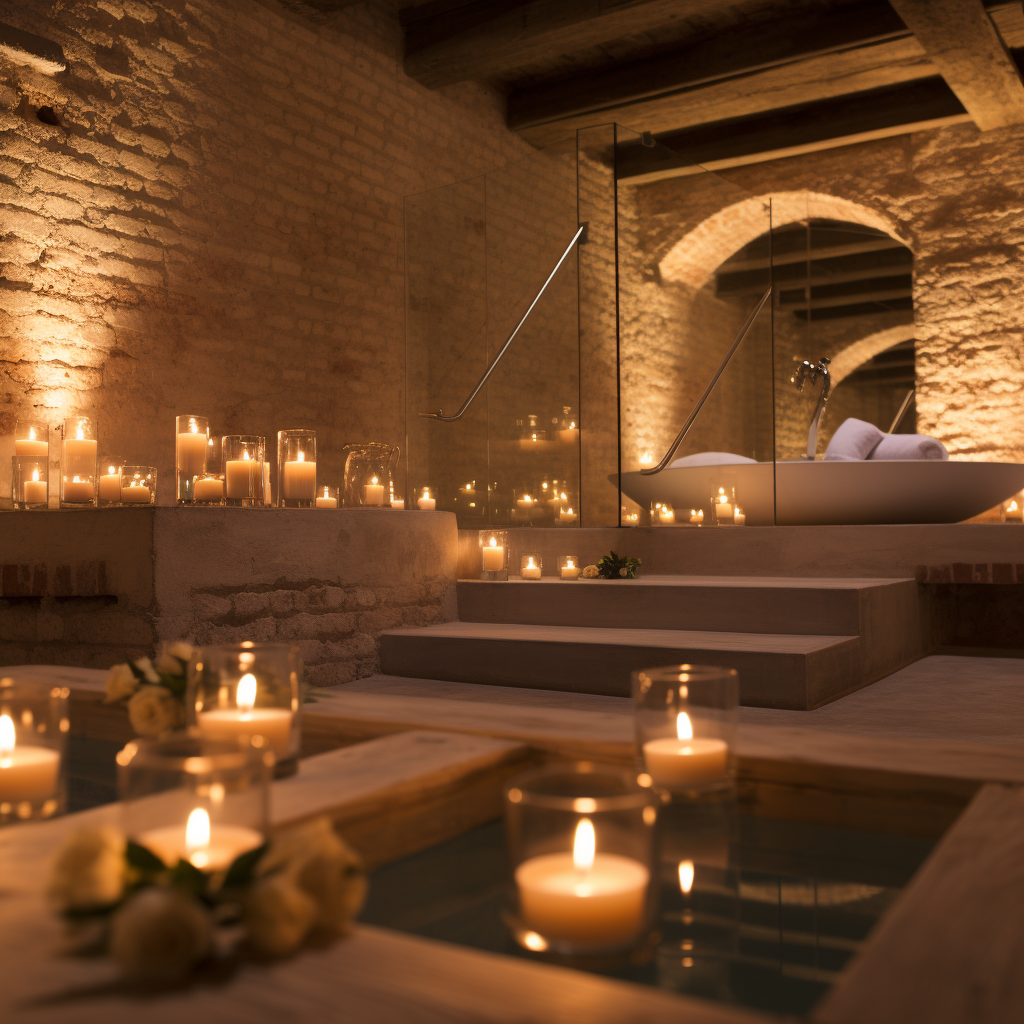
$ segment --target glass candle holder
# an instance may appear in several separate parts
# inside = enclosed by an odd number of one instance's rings
[[[342,495],[344,507],[383,507],[391,503],[394,492],[394,473],[397,469],[400,452],[398,448],[382,442],[369,442],[357,444],[346,445],[343,450],[345,454]]]
[[[186,720],[206,739],[237,742],[241,739],[273,752],[277,760],[277,774],[288,774],[295,771],[301,743],[301,664],[296,647],[247,641],[238,644],[210,645],[197,649],[189,666],[186,699]]]
[[[12,459],[12,498],[15,509],[45,509],[48,504],[48,458],[25,455],[14,455]]]
[[[315,431],[303,429],[289,429],[278,431],[277,464],[278,473],[277,490],[279,507],[292,508],[313,508],[316,495],[317,451]]]
[[[566,444],[576,444],[579,438],[579,431],[578,420],[574,411],[570,406],[563,406],[563,414],[559,423],[558,436],[561,443]]]
[[[124,830],[129,839],[153,853],[170,868],[185,860],[204,872],[225,872],[238,856],[263,846],[267,838],[269,782],[274,758],[270,752],[244,743],[214,741],[180,732],[161,739],[131,741],[117,756],[119,782]]]
[[[338,508],[339,504],[339,488],[325,485],[318,487],[315,503],[315,508]]]
[[[728,526],[734,525],[735,491],[733,487],[719,487],[713,498],[712,505],[715,525]]]
[[[652,934],[656,896],[655,827],[658,815],[651,790],[640,787],[629,773],[583,763],[576,766],[549,766],[513,779],[505,789],[506,829],[512,880],[507,921],[517,942],[529,950],[567,955],[614,953],[633,950]]]
[[[575,555],[563,555],[558,558],[559,577],[564,580],[576,580],[580,578],[581,571],[581,566],[579,558]]]
[[[124,466],[121,471],[120,495],[122,505],[154,505],[156,494],[157,471],[154,467],[140,466]]]
[[[424,486],[416,502],[418,510],[436,510],[436,498],[435,493],[430,487]]]
[[[214,506],[213,505],[224,505],[225,495],[225,486],[223,474],[208,472],[204,475],[196,478],[194,485],[194,503],[198,505]]]
[[[176,469],[176,487],[177,503],[188,504],[195,500],[194,489],[195,481],[206,474],[210,436],[209,423],[207,417],[194,414],[184,414],[176,417],[176,443],[175,447]]]
[[[25,820],[50,817],[64,810],[66,805],[65,765],[67,736],[70,728],[68,714],[69,689],[41,683],[20,682],[10,677],[0,678],[0,825]]]
[[[520,577],[524,580],[538,580],[542,578],[543,561],[541,555],[523,555],[521,558],[521,564]]]
[[[537,494],[531,490],[515,490],[514,495],[513,520],[519,525],[527,525],[543,511],[542,504]]]
[[[254,435],[227,435],[222,438],[222,456],[225,479],[225,496],[227,505],[238,507],[254,507],[263,505],[268,472],[265,468],[265,438]]]
[[[639,771],[648,777],[655,788],[665,793],[698,795],[730,790],[735,776],[735,740],[738,717],[739,685],[736,670],[722,667],[681,664],[644,669],[631,673],[637,758]]]
[[[676,515],[673,507],[670,503],[657,501],[651,503],[651,526],[659,526],[674,525],[676,522]]]
[[[119,505],[121,501],[121,474],[123,467],[123,460],[105,456],[100,459],[97,485],[98,503],[100,507],[106,507]]]
[[[97,501],[96,491],[98,435],[96,422],[85,416],[67,418],[64,423],[61,456],[61,484],[60,507],[82,507],[95,506]]]
[[[579,519],[578,513],[573,506],[559,504],[555,518],[556,525],[567,526],[578,525]]]
[[[624,526],[632,526],[639,525],[640,515],[639,510],[627,508],[626,506],[620,506],[620,524]]]
[[[496,581],[504,581],[508,579],[508,536],[506,531],[489,530],[479,532],[479,542],[481,553],[481,580]]]
[[[48,458],[49,452],[49,425],[44,421],[33,419],[20,419],[16,422],[15,433],[15,455],[41,459],[45,462]]]
[[[705,514],[703,508],[694,509],[690,509],[688,514],[687,525],[694,526],[703,526],[705,521]]]

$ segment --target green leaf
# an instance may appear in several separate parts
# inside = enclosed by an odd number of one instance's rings
[[[183,859],[171,870],[170,881],[171,886],[188,889],[194,893],[199,893],[205,890],[207,883],[207,876],[189,861]]]
[[[156,873],[165,870],[165,865],[163,861],[149,850],[141,845],[129,840],[126,845],[125,857],[128,865],[146,873]]]
[[[239,855],[230,866],[224,880],[224,887],[239,887],[248,885],[252,880],[256,865],[268,847],[269,843],[265,843],[259,847]]]

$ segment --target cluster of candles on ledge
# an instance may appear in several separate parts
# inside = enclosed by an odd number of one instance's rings
[[[176,498],[177,504],[258,507],[273,505],[271,471],[265,438],[254,435],[211,436],[207,417],[183,414],[176,419],[175,450]],[[59,504],[61,508],[151,505],[156,503],[157,468],[127,464],[120,458],[100,457],[97,421],[83,415],[65,419],[60,443]],[[340,505],[405,509],[405,498],[396,497],[386,459],[376,470],[352,480],[346,467],[345,496],[340,488],[317,481],[316,432],[308,429],[290,429],[277,432],[277,506],[291,508],[336,508]],[[18,424],[13,460],[12,497],[16,509],[43,509],[49,507],[49,426],[41,421]],[[418,510],[436,510],[436,499],[429,486],[422,488],[414,503]]]
[[[508,579],[508,532],[499,530],[479,531],[479,541],[481,560],[481,579],[489,581],[502,581]],[[525,580],[540,580],[543,575],[543,558],[538,554],[523,554],[520,561],[520,579]],[[559,556],[557,564],[557,577],[563,580],[577,580],[581,577],[582,567],[580,560],[575,554]]]
[[[652,501],[650,507],[650,525],[655,526],[745,526],[747,517],[745,511],[736,503],[734,487],[718,487],[717,493],[712,495],[707,515],[703,507],[693,508],[678,513],[670,502]],[[630,511],[623,506],[621,513],[621,522],[627,525],[639,525],[640,513],[636,510]]]

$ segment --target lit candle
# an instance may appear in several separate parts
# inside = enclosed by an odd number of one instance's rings
[[[564,443],[575,443],[580,432],[576,426],[575,421],[571,421],[569,427],[558,431],[560,441]]]
[[[382,506],[384,503],[384,489],[383,485],[379,483],[377,476],[373,476],[371,482],[365,485],[364,490],[364,501],[365,505]]]
[[[304,452],[300,450],[295,461],[285,461],[283,469],[283,493],[282,497],[286,500],[314,500],[316,489],[316,469],[317,465],[315,461],[306,461]],[[265,500],[270,501],[269,488],[269,464],[265,463],[266,470],[264,482],[265,490]]]
[[[719,492],[715,499],[715,509],[718,520],[724,522],[731,522],[733,518],[733,507],[725,493],[724,488],[719,488]]]
[[[14,721],[8,713],[0,714],[0,801],[11,802],[45,800],[55,795],[60,764],[60,755],[58,751],[38,746],[17,745]]]
[[[527,515],[528,516],[534,505],[534,499],[528,494],[516,500],[516,506],[518,511]]]
[[[121,489],[121,500],[126,503],[149,503],[151,498],[151,488],[139,478],[135,477],[128,484]]]
[[[202,808],[195,808],[190,814],[185,826],[162,827],[144,831],[135,838],[137,842],[156,855],[169,867],[175,866],[179,860],[187,861],[200,870],[217,871],[226,869],[239,855],[263,845],[264,837],[257,831],[248,827],[219,824],[211,825],[208,812]]]
[[[561,567],[561,577],[564,579],[576,579],[580,576],[581,570],[572,557],[568,557],[565,565]]]
[[[337,508],[338,502],[337,498],[330,496],[329,487],[325,486],[323,490],[323,495],[316,498],[315,507],[320,508]]]
[[[196,501],[213,502],[220,501],[224,496],[224,481],[215,477],[203,477],[195,480],[194,487],[194,497]]]
[[[198,727],[202,735],[213,740],[236,741],[239,737],[246,738],[256,735],[262,736],[271,750],[280,757],[289,755],[293,714],[286,708],[254,708],[258,683],[252,673],[246,673],[241,677],[236,689],[236,708],[217,708],[197,714]]]
[[[678,873],[680,890],[683,895],[687,895],[691,892],[695,876],[695,867],[693,861],[688,859],[680,862],[678,866]]]
[[[666,737],[650,740],[643,744],[643,750],[645,765],[655,784],[669,788],[701,785],[721,779],[726,775],[728,747],[725,741],[717,738],[693,738],[692,724],[686,711],[677,714],[677,738]]]
[[[99,481],[99,496],[100,500],[109,501],[119,501],[121,496],[120,493],[120,472],[116,466],[108,466],[108,472],[100,476]]]
[[[45,504],[47,501],[47,481],[39,479],[40,473],[38,469],[33,469],[32,474],[32,480],[27,480],[23,482],[23,493],[22,502],[28,504]]]
[[[226,494],[229,499],[241,499],[253,497],[256,489],[256,480],[263,464],[250,459],[249,451],[243,451],[243,458],[239,460],[228,460],[225,464]]]
[[[526,565],[521,567],[521,578],[526,579],[541,579],[541,567],[535,563],[534,556],[528,556]]]
[[[390,504],[392,509],[404,510],[405,506],[405,502],[404,499],[398,498],[392,498]]]
[[[83,427],[79,425],[77,429],[77,437],[64,440],[63,464],[62,471],[67,475],[77,475],[81,477],[91,477],[95,473],[97,460],[97,440],[85,438]]]
[[[659,524],[671,524],[675,523],[675,514],[673,509],[668,505],[659,503],[657,506]]]
[[[20,456],[43,458],[48,457],[48,441],[37,439],[35,427],[30,427],[28,433],[28,437],[23,439],[16,439],[15,444],[15,455]]]
[[[701,525],[703,523],[704,517],[703,509],[691,509],[690,516],[690,523]]]
[[[559,512],[559,522],[564,523],[571,523],[577,521],[578,516],[570,506],[569,508],[561,508]]]
[[[75,475],[71,481],[64,480],[64,500],[72,502],[92,502],[94,495],[94,486],[92,482],[88,480],[80,480],[78,475]]]
[[[734,507],[733,520],[734,525],[745,525],[746,515],[739,506]]]
[[[435,510],[436,504],[435,498],[431,496],[429,488],[425,487],[422,495],[417,501],[418,508],[422,510]]]
[[[196,420],[190,417],[187,432],[179,432],[176,436],[176,465],[182,476],[191,479],[204,474],[206,470],[206,462],[208,443],[208,437],[205,431],[200,432]]]
[[[493,536],[489,538],[489,543],[482,548],[482,567],[484,571],[501,571],[504,567],[504,559],[505,555],[504,546],[497,544],[497,538]]]
[[[576,827],[572,853],[544,854],[525,861],[516,868],[515,875],[521,916],[525,924],[545,938],[598,946],[626,942],[636,937],[643,926],[649,878],[649,870],[637,860],[615,854],[597,853],[594,826],[588,818],[582,818]]]

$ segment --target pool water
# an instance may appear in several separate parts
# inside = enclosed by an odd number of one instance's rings
[[[659,919],[656,946],[628,962],[568,965],[613,977],[767,1011],[804,1016],[818,1001],[934,846],[930,840],[749,816],[728,805],[710,809],[669,809],[661,822]],[[508,896],[504,828],[500,820],[381,868],[372,874],[369,898],[361,921],[486,951],[534,959],[540,957],[517,946],[502,919]],[[694,866],[690,892],[681,891],[679,863],[691,859]]]

